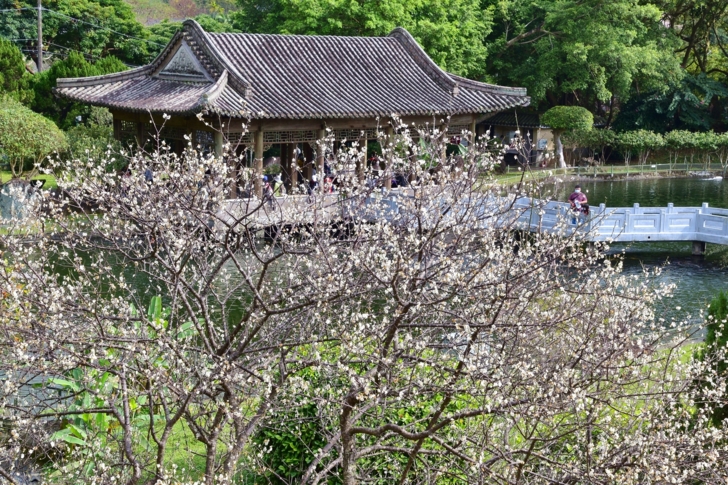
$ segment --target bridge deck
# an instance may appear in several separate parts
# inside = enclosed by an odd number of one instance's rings
[[[496,224],[516,223],[520,227],[527,230],[561,234],[566,236],[576,233],[588,241],[604,241],[623,242],[692,241],[728,245],[728,209],[711,208],[706,202],[700,207],[675,207],[672,203],[665,207],[640,207],[638,203],[626,208],[610,208],[603,204],[591,208],[590,216],[577,218],[575,224],[573,213],[568,202],[546,201],[524,197],[510,200],[513,213],[510,218],[500,218]],[[256,225],[263,227],[292,223],[320,222],[344,218],[372,220],[378,219],[405,220],[404,214],[412,208],[406,201],[416,197],[411,189],[393,190],[386,195],[375,194],[350,200],[343,200],[340,194],[313,197],[303,196],[285,196],[263,204],[258,199],[245,199],[229,200],[222,212],[226,214],[222,219],[239,217],[247,213],[255,213]],[[446,197],[440,194],[431,201],[430,207],[442,215],[451,208]],[[488,211],[488,206],[502,204],[509,199],[484,195],[479,203],[483,206],[481,214]],[[455,208],[450,214],[458,213]]]

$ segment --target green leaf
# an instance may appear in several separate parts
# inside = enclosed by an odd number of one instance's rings
[[[72,435],[70,428],[65,428],[56,432],[51,435],[50,439],[54,441],[62,441],[67,443],[80,445],[85,446],[88,444],[84,440]]]
[[[65,379],[57,378],[49,378],[48,382],[62,387],[70,389],[75,392],[79,392],[80,388],[76,383]]]

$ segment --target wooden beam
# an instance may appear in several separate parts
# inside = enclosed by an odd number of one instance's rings
[[[358,118],[354,119],[348,118],[323,120],[319,119],[298,119],[252,120],[248,126],[248,131],[253,132],[261,130],[265,132],[288,131],[319,131],[323,126],[335,130],[345,129],[350,130],[373,129],[379,127],[384,131],[381,121],[374,117],[372,118]],[[401,117],[402,121],[408,124],[438,126],[448,115],[441,114],[426,116],[411,116]],[[469,124],[472,120],[474,115],[470,114],[461,114],[450,117],[450,125],[456,125]],[[238,133],[242,131],[242,120],[230,119],[224,120],[227,132]],[[217,126],[218,120],[207,119],[213,126]]]

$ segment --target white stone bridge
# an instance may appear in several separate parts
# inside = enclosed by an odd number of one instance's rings
[[[610,241],[615,242],[651,242],[680,241],[693,242],[693,254],[703,254],[706,243],[728,245],[728,209],[710,208],[706,202],[700,207],[675,207],[672,203],[665,207],[641,207],[637,204],[624,208],[610,208],[603,204],[592,207],[589,215],[575,218],[568,202],[546,201],[524,197],[515,200],[484,195],[480,204],[484,207],[478,211],[481,215],[489,212],[488,206],[509,207],[510,216],[481,220],[479,224],[488,224],[487,220],[533,232],[557,233],[566,236],[575,235],[588,242]],[[265,227],[293,223],[300,223],[347,218],[406,220],[406,214],[412,207],[407,201],[416,197],[411,189],[390,190],[386,195],[377,194],[343,203],[339,194],[327,195],[323,197],[293,196],[282,197],[263,204],[258,199],[240,199],[227,201],[222,219],[255,211],[258,227]],[[459,209],[449,206],[445,196],[441,194],[432,199],[430,209],[435,213],[443,214],[448,211],[455,216]],[[295,217],[288,217],[293,212],[297,213]]]
[[[693,242],[693,254],[704,254],[706,243],[728,245],[728,209],[711,208],[706,202],[700,207],[676,207],[671,203],[664,207],[642,207],[638,204],[624,208],[611,208],[601,204],[597,207],[591,207],[589,216],[578,218],[575,223],[569,203],[551,201],[542,204],[532,199],[523,198],[517,200],[513,207],[522,212],[518,220],[532,231],[540,230],[549,232],[582,233],[585,241],[640,242],[665,242],[686,241]]]

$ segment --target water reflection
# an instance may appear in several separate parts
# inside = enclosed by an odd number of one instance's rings
[[[669,243],[636,243],[614,244],[610,252],[614,254],[624,253],[624,271],[629,274],[641,274],[643,265],[650,267],[661,266],[663,270],[656,283],[675,284],[674,297],[660,310],[663,317],[687,318],[695,324],[701,323],[700,310],[705,310],[716,293],[721,290],[728,290],[728,247],[708,244],[706,257],[693,257],[690,242]],[[609,207],[631,207],[635,202],[644,207],[666,207],[669,202],[677,206],[699,206],[706,201],[711,207],[728,208],[728,181],[691,179],[626,179],[628,180],[592,181],[580,182],[583,191],[587,193],[591,205],[605,204]],[[573,183],[558,183],[548,187],[557,200],[566,200],[573,189]]]

